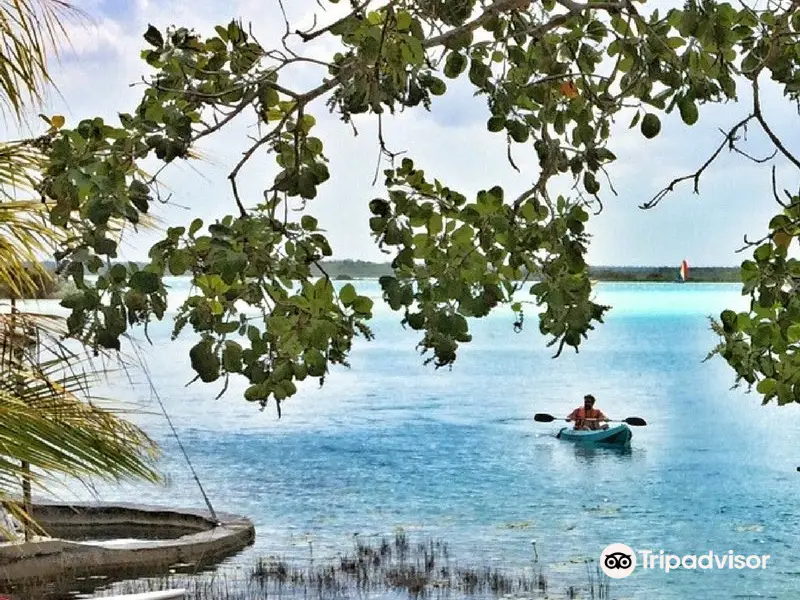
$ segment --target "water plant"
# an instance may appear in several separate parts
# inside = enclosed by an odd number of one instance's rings
[[[368,597],[422,599],[430,600],[491,599],[506,597],[545,598],[586,598],[609,600],[609,587],[598,567],[587,563],[586,580],[581,584],[566,585],[562,580],[553,585],[540,565],[514,569],[459,564],[446,542],[438,539],[410,540],[405,533],[384,537],[372,543],[356,539],[352,550],[329,560],[288,561],[277,557],[262,557],[248,567],[228,565],[217,570],[195,573],[172,573],[164,576],[114,582],[95,581],[93,588],[86,580],[80,590],[102,596],[123,593],[137,593],[173,588],[187,588],[189,600],[254,600],[274,597],[309,600],[336,600]],[[74,597],[75,581],[62,581],[43,597],[42,586],[32,591],[16,590],[16,600],[33,600],[36,593],[41,600],[66,600]]]

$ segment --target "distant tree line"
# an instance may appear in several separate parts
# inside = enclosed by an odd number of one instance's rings
[[[679,279],[679,268],[672,266],[649,267],[610,266],[589,267],[590,278],[600,281],[636,281],[667,282]],[[689,272],[688,282],[740,282],[740,267],[690,267]]]
[[[589,274],[592,279],[598,281],[616,281],[669,282],[678,279],[679,268],[672,266],[662,266],[658,267],[646,266],[589,266]],[[380,263],[356,260],[343,260],[341,261],[323,261],[321,265],[327,275],[334,279],[356,279],[375,278],[387,275],[392,275],[391,263]],[[690,267],[688,282],[740,282],[740,267]],[[321,269],[315,268],[315,275],[322,275]]]

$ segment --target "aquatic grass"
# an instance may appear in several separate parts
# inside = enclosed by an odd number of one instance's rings
[[[561,591],[552,589],[540,565],[534,564],[531,568],[511,570],[489,567],[461,566],[452,559],[448,543],[436,538],[414,543],[403,533],[398,533],[392,538],[383,538],[373,544],[354,537],[353,550],[329,560],[288,561],[275,557],[260,558],[251,568],[235,572],[224,568],[214,572],[201,575],[175,574],[159,578],[140,579],[115,583],[94,592],[100,596],[124,593],[137,593],[173,588],[187,588],[187,600],[253,600],[274,597],[309,600],[338,600],[356,598],[401,598],[433,600],[515,598],[577,598],[603,600],[610,598],[607,584],[601,584],[603,574],[595,566],[595,571],[587,564],[588,585],[569,587]]]
[[[97,576],[77,579],[66,574],[59,580],[37,581],[13,590],[14,600],[74,600],[77,594],[90,594],[95,597],[185,588],[188,600],[252,600],[279,597],[286,600],[340,600],[358,598],[374,598],[424,600],[480,600],[523,598],[527,600],[567,598],[589,600],[609,600],[609,585],[596,563],[587,562],[587,581],[582,585],[553,590],[540,564],[534,562],[531,567],[514,570],[483,566],[462,566],[453,560],[448,543],[436,538],[414,543],[403,531],[371,543],[354,536],[353,549],[332,559],[314,560],[311,545],[308,561],[289,561],[276,557],[263,557],[248,568],[232,568],[229,564],[215,569],[207,564],[201,569],[190,564],[165,567],[163,576],[118,580]]]

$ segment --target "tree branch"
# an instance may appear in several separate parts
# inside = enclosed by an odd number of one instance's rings
[[[753,241],[749,240],[746,234],[744,236],[744,245],[735,251],[736,253],[740,253],[754,246],[758,246],[774,237],[775,231],[774,231],[765,235],[761,238]],[[794,219],[779,229],[779,231],[784,231],[789,228],[797,227],[800,223],[800,219]],[[788,234],[794,237],[791,233]]]
[[[192,143],[194,143],[206,136],[210,135],[221,129],[249,106],[257,98],[258,94],[257,90],[244,95],[244,96],[238,105],[222,119],[207,129],[196,134],[192,139]]]
[[[259,148],[273,139],[282,130],[286,123],[293,113],[293,111],[288,111],[282,118],[280,122],[267,134],[258,139],[244,154],[228,176],[232,189],[233,195],[242,217],[247,217],[248,214],[239,196],[236,178],[241,170]]]
[[[372,0],[365,0],[357,5],[350,13],[327,26],[315,31],[302,31],[298,29],[294,33],[300,37],[303,42],[308,42],[328,32],[348,19],[356,15],[365,9],[370,4]]]
[[[474,19],[437,36],[429,38],[423,42],[423,47],[428,48],[443,45],[450,40],[465,33],[470,33],[483,26],[499,13],[516,10],[520,10],[521,0],[497,0],[485,9],[483,13]],[[568,12],[555,16],[547,22],[535,27],[531,31],[525,32],[530,34],[540,28],[545,31],[564,23],[568,19],[585,10],[593,9],[604,10],[620,10],[629,4],[624,0],[610,2],[605,1],[582,4],[567,0],[561,0],[561,4],[568,8]]]
[[[377,182],[383,157],[387,156],[392,164],[396,157],[406,153],[406,151],[393,152],[389,150],[384,137],[383,128],[382,114],[378,114],[378,132],[379,149],[377,162],[372,183],[373,187]]]
[[[699,180],[703,173],[718,157],[727,144],[732,149],[736,139],[736,135],[741,128],[745,127],[747,123],[756,116],[752,114],[747,117],[735,125],[725,136],[722,142],[713,153],[703,164],[698,170],[691,174],[679,177],[671,181],[669,185],[663,189],[650,200],[639,206],[642,209],[649,209],[654,207],[665,197],[670,193],[674,191],[676,186],[685,181],[690,180],[694,180],[693,190],[695,194],[699,194]]]
[[[789,202],[787,203],[781,200],[778,195],[777,190],[777,186],[776,167],[777,166],[773,165],[772,170],[772,190],[775,201],[781,206],[786,209],[790,208],[797,205],[800,201],[800,200],[796,201],[786,188],[783,191],[787,198]]]
[[[571,8],[566,13],[562,13],[554,16],[546,22],[538,24],[517,33],[523,33],[535,38],[565,23],[570,19],[580,13],[587,10],[600,10],[611,11],[620,10],[628,6],[626,0],[620,0],[611,2],[606,1],[581,4],[573,2],[568,3]],[[453,30],[437,37],[447,40],[453,35]],[[505,40],[513,36],[509,35],[500,39]],[[562,5],[567,5],[562,2]]]
[[[765,120],[762,113],[760,101],[760,95],[758,78],[757,76],[752,79],[753,99],[753,115],[759,123],[765,132],[776,147],[783,155],[800,170],[800,160],[787,150],[781,141],[768,125]]]

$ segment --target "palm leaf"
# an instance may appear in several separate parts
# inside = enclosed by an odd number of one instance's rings
[[[0,0],[0,92],[3,107],[13,113],[16,118],[20,119],[26,106],[43,102],[43,90],[53,84],[48,69],[48,56],[58,56],[61,42],[68,38],[63,22],[70,16],[81,14],[74,6],[63,0]]]
[[[24,298],[33,296],[37,290],[53,279],[53,275],[41,264],[42,260],[53,255],[54,250],[66,239],[65,231],[50,224],[49,219],[48,207],[39,201],[29,200],[18,200],[4,201],[0,197],[0,290],[4,290],[13,298]],[[120,245],[123,241],[126,223],[121,220],[115,219],[109,222],[108,235]],[[154,215],[142,215],[137,228],[144,230],[158,230],[162,228],[162,220]],[[2,149],[0,149],[0,196],[2,196],[2,186],[3,176]]]
[[[17,198],[20,191],[28,193],[34,190],[43,162],[43,155],[27,141],[20,142],[0,143],[0,200],[12,200]]]
[[[45,490],[49,482],[61,476],[80,479],[91,477],[115,480],[131,478],[160,481],[154,467],[158,446],[138,427],[120,417],[122,411],[91,396],[89,391],[101,373],[87,356],[79,356],[62,342],[65,326],[61,317],[19,314],[12,309],[12,314],[0,314],[0,502],[26,524],[32,523],[15,498],[23,480]],[[0,288],[5,288],[12,297],[25,297],[37,288],[37,283],[51,277],[40,261],[66,242],[66,229],[52,227],[47,206],[35,200],[20,200],[35,191],[43,163],[41,154],[30,142],[0,144]],[[0,112],[10,111],[20,121],[26,107],[42,103],[44,90],[53,85],[48,70],[48,56],[57,56],[60,41],[67,38],[62,19],[78,12],[65,0],[0,0]],[[124,224],[118,223],[115,233],[121,237]]]
[[[40,262],[46,256],[52,255],[53,249],[64,237],[64,232],[48,223],[46,206],[40,202],[25,200],[0,201],[0,287],[5,288],[12,297],[22,298],[32,294],[41,284],[52,277]],[[0,163],[0,181],[3,176],[3,165]]]
[[[83,401],[71,393],[68,388],[79,389],[83,383],[41,381],[38,374],[27,373],[22,391],[0,387],[0,487],[9,492],[18,488],[23,476],[19,461],[29,462],[36,481],[58,473],[77,478],[89,476],[110,480],[139,479],[158,481],[159,477],[151,465],[156,455],[155,444],[135,425],[119,418],[109,410]]]
[[[109,373],[95,369],[89,355],[81,356],[70,350],[57,337],[66,329],[62,318],[53,316],[15,314],[0,315],[0,445],[0,494],[16,489],[24,475],[20,461],[30,463],[34,484],[43,486],[48,476],[63,475],[76,478],[95,477],[110,480],[134,479],[161,480],[154,468],[158,447],[140,428],[120,417],[122,410],[90,395],[89,391],[100,375]]]

